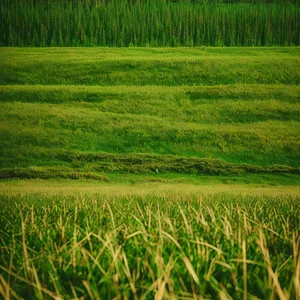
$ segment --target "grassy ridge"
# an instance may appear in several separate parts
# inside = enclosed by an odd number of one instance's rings
[[[154,153],[163,155],[170,154],[191,157],[206,157],[224,159],[230,162],[266,165],[278,164],[299,167],[299,134],[298,126],[299,106],[293,97],[293,102],[276,100],[237,100],[225,99],[219,100],[191,99],[177,95],[173,96],[165,92],[162,97],[155,98],[151,95],[142,95],[142,93],[122,99],[109,95],[101,96],[105,99],[98,102],[67,102],[62,104],[40,103],[25,103],[6,101],[1,104],[2,109],[0,113],[2,121],[0,129],[2,138],[1,148],[2,156],[1,163],[2,167],[25,166],[32,164],[42,165],[61,160],[64,149],[71,151],[103,152],[120,153]],[[39,96],[44,97],[42,92],[35,92]]]
[[[3,59],[0,64],[0,101],[1,109],[0,113],[1,159],[2,177],[54,177],[53,167],[64,169],[55,173],[61,177],[78,177],[77,172],[83,172],[82,177],[93,177],[98,172],[109,172],[152,173],[158,168],[161,173],[239,175],[249,173],[297,173],[300,166],[300,132],[299,128],[300,106],[299,70],[295,67],[300,64],[298,48],[192,49],[32,49],[0,49],[0,55]],[[186,85],[188,81],[198,85]],[[205,161],[205,169],[201,164]]]
[[[136,101],[140,100],[139,105],[147,105],[149,101],[155,102],[155,100],[164,101],[173,101],[173,104],[177,104],[175,100],[185,99],[194,100],[194,105],[199,103],[204,104],[219,100],[223,101],[215,104],[227,103],[231,100],[242,104],[243,100],[247,101],[247,105],[251,105],[253,101],[256,104],[255,100],[281,100],[276,103],[280,105],[286,102],[293,103],[298,103],[300,100],[300,89],[299,85],[270,84],[271,85],[261,84],[236,84],[233,85],[195,86],[162,86],[158,85],[154,86],[106,86],[50,85],[0,85],[0,102],[7,102],[47,103],[60,104],[66,104],[70,102],[75,106],[75,102],[80,102],[81,105],[89,103],[102,104],[106,100],[118,100],[120,106],[122,102],[131,101]],[[263,105],[265,102],[258,102]],[[150,109],[150,105],[146,108]]]
[[[146,153],[169,154],[193,157],[204,157],[221,158],[234,162],[254,163],[262,165],[279,164],[287,164],[295,167],[299,167],[299,133],[297,121],[269,121],[252,123],[216,124],[204,124],[181,122],[150,116],[99,112],[92,109],[75,108],[30,104],[17,104],[2,105],[1,115],[2,123],[0,128],[2,140],[1,146],[2,158],[2,164],[9,164],[9,159],[13,158],[12,164],[21,163],[22,154],[28,162],[31,158],[44,156],[44,150],[51,149],[55,157],[56,149],[64,149],[76,151],[131,153]],[[52,157],[51,153],[45,157]]]
[[[0,171],[0,179],[17,178],[42,178],[46,179],[53,178],[70,178],[75,179],[86,178],[107,181],[109,181],[108,177],[101,174],[105,172],[111,174],[117,173],[138,174],[154,174],[159,173],[158,178],[165,174],[180,174],[205,175],[239,176],[250,174],[262,174],[275,175],[279,174],[286,175],[300,175],[300,168],[295,168],[288,166],[277,165],[267,166],[260,166],[248,164],[234,164],[214,159],[201,159],[181,157],[174,157],[163,155],[139,155],[125,154],[121,155],[111,154],[104,154],[84,153],[61,151],[47,151],[43,150],[43,156],[39,157],[42,161],[23,161],[23,167],[16,168],[14,165],[9,168],[2,168]],[[22,167],[22,161],[18,162]],[[294,178],[299,180],[300,176]]]
[[[131,194],[125,196],[81,195],[48,196],[37,194],[28,196],[1,194],[0,199],[0,226],[1,237],[0,244],[1,296],[10,295],[26,298],[80,298],[88,294],[90,298],[101,299],[111,299],[115,297],[134,299],[145,299],[159,297],[171,298],[184,297],[194,298],[198,295],[210,299],[227,298],[240,299],[244,297],[266,299],[279,295],[287,299],[296,299],[299,295],[300,289],[297,273],[300,267],[299,252],[299,197],[295,196],[276,197],[207,195],[202,196],[190,194],[180,195],[176,193],[143,196]]]
[[[295,85],[300,83],[300,48],[294,47],[290,48],[191,48],[161,49],[143,48],[125,49],[91,48],[86,49],[58,48],[0,48],[0,85],[13,84],[69,85],[159,85],[174,86],[191,85],[258,84],[284,84]]]

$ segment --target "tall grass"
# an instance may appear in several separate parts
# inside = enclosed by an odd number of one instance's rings
[[[0,202],[0,225],[1,230],[0,249],[0,294],[5,299],[13,298],[58,299],[79,298],[85,296],[94,299],[106,298],[155,299],[195,298],[200,297],[206,298],[244,299],[257,297],[261,299],[295,299],[300,296],[300,284],[299,280],[300,264],[299,250],[300,244],[300,210],[298,197],[263,197],[253,196],[241,197],[220,195],[210,196],[170,194],[141,196],[129,195],[121,197],[97,195],[49,196],[38,194],[29,196],[21,195],[16,196],[2,195]]]

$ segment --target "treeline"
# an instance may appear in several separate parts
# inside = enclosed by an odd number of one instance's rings
[[[282,46],[295,45],[300,45],[300,6],[291,0],[273,0],[272,3],[266,3],[271,0],[249,0],[244,3],[236,3],[237,0],[221,0],[188,0],[184,1],[150,0],[28,0],[21,1],[14,0],[2,0],[0,4],[0,46],[114,46],[118,47],[139,46],[150,46],[157,47],[170,46],[174,47],[181,46],[271,46],[278,45]]]

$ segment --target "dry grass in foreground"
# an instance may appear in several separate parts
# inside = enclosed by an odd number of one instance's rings
[[[205,298],[238,299],[295,299],[300,297],[300,238],[299,234],[300,214],[299,197],[286,195],[276,196],[209,194],[202,196],[196,193],[179,193],[164,190],[160,195],[128,193],[122,196],[92,193],[51,195],[43,193],[27,194],[22,195],[3,193],[0,199],[0,294],[5,299],[176,299],[201,299]]]

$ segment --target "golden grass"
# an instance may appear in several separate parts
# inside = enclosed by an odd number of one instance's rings
[[[61,194],[72,194],[76,193],[85,194],[101,194],[114,196],[115,195],[150,195],[177,194],[196,194],[205,195],[224,194],[241,195],[245,196],[249,195],[274,196],[295,196],[300,195],[300,186],[272,186],[257,184],[199,184],[163,183],[156,182],[142,183],[135,183],[134,185],[117,183],[101,183],[91,180],[85,181],[63,180],[45,180],[36,179],[32,180],[12,180],[0,182],[0,194],[26,194],[39,193],[52,195]]]

